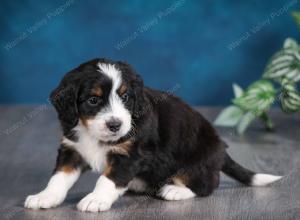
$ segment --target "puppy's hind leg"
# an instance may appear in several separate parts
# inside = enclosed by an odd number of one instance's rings
[[[189,188],[184,186],[180,186],[173,184],[165,184],[160,190],[158,194],[161,197],[166,200],[183,200],[195,197],[197,195]]]
[[[195,197],[196,195],[186,184],[186,175],[185,175],[178,174],[171,177],[171,182],[173,183],[167,184],[166,184],[162,187],[161,188],[158,193],[159,194],[157,195],[166,200],[183,200]]]
[[[167,184],[163,186],[160,190],[158,195],[163,198],[167,200],[182,200],[192,198],[196,196],[200,196],[202,197],[210,195],[213,191],[219,184],[219,171],[214,171],[207,169],[203,166],[197,165],[181,171],[171,177],[171,184]]]

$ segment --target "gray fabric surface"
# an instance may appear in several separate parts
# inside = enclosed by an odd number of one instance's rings
[[[229,152],[240,163],[256,171],[277,174],[285,174],[284,179],[267,187],[245,187],[222,175],[221,185],[212,196],[205,198],[197,198],[184,201],[163,201],[157,198],[132,194],[127,194],[117,201],[109,211],[98,213],[83,213],[76,210],[76,203],[84,196],[92,190],[98,175],[91,173],[84,174],[76,185],[72,188],[66,201],[60,206],[54,209],[33,211],[24,209],[23,204],[26,195],[37,193],[46,185],[52,172],[61,135],[56,114],[51,106],[1,106],[0,111],[0,141],[0,204],[0,219],[6,220],[21,219],[73,219],[205,219],[300,219],[300,114],[284,115],[278,110],[272,110],[272,116],[277,128],[275,133],[264,132],[260,123],[256,122],[245,135],[239,136],[231,129],[218,129],[221,135],[228,143],[230,147]],[[201,108],[200,111],[211,121],[220,110],[215,108]]]

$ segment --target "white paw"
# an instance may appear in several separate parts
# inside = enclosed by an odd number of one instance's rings
[[[109,210],[113,202],[111,199],[103,197],[100,195],[96,193],[92,192],[83,198],[77,205],[77,209],[81,211],[96,212]]]
[[[39,209],[41,208],[46,209],[50,208],[55,207],[62,203],[64,199],[64,196],[58,195],[57,194],[45,191],[43,191],[35,195],[31,195],[26,198],[24,205],[25,208],[35,209]]]
[[[159,196],[166,200],[182,200],[192,198],[196,196],[189,188],[185,187],[178,186],[174,185],[166,185],[162,187],[159,193]]]

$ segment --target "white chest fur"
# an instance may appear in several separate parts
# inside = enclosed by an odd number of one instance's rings
[[[88,136],[83,136],[79,138],[79,141],[75,148],[81,155],[85,161],[89,164],[93,171],[102,172],[106,164],[106,157],[108,149],[108,147],[106,146],[100,146],[96,140]]]
[[[109,149],[109,147],[105,145],[100,145],[98,140],[90,135],[85,127],[77,125],[74,129],[75,130],[78,137],[78,141],[76,142],[70,141],[69,139],[63,138],[63,143],[74,148],[82,157],[85,161],[91,168],[94,171],[100,172],[101,173],[105,167],[106,163],[107,165],[107,160],[106,156]]]

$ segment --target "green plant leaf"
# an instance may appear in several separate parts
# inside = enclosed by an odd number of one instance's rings
[[[261,116],[260,117],[260,118],[264,123],[267,129],[267,130],[271,131],[275,128],[274,127],[273,123],[271,119],[266,112],[263,112]]]
[[[266,80],[259,80],[250,85],[247,89],[243,94],[243,95],[238,98],[235,98],[232,102],[243,110],[248,112],[249,111],[258,116],[262,114],[263,112],[268,110],[270,106],[274,103],[276,95],[276,92],[274,88],[272,83]]]
[[[242,88],[237,84],[234,83],[233,85],[233,89],[235,98],[238,98],[242,96],[244,92]]]
[[[283,48],[287,49],[290,48],[297,50],[298,46],[298,45],[297,41],[291,38],[287,38],[284,42]]]
[[[292,15],[294,19],[298,26],[299,28],[300,26],[300,12],[296,12],[298,11],[294,12],[293,11]]]
[[[237,131],[239,134],[243,134],[244,132],[255,118],[256,118],[255,114],[252,113],[252,112],[248,112],[244,115],[243,115],[237,127]]]
[[[291,113],[295,112],[300,110],[300,93],[299,93],[295,84],[295,83],[286,78],[284,78],[281,82],[281,87],[282,85],[281,92],[281,98],[280,96],[281,103],[281,107],[284,112]]]
[[[215,121],[214,124],[218,126],[232,127],[236,125],[240,120],[243,114],[243,112],[239,107],[235,106],[230,106],[226,108],[218,115],[218,116]]]
[[[295,40],[291,38],[287,38],[284,43],[283,49],[282,49],[274,54],[269,61],[265,69],[263,74],[263,78],[267,79],[271,79],[276,81],[280,83],[283,78],[287,78],[295,82],[300,81],[300,48],[296,41]]]

